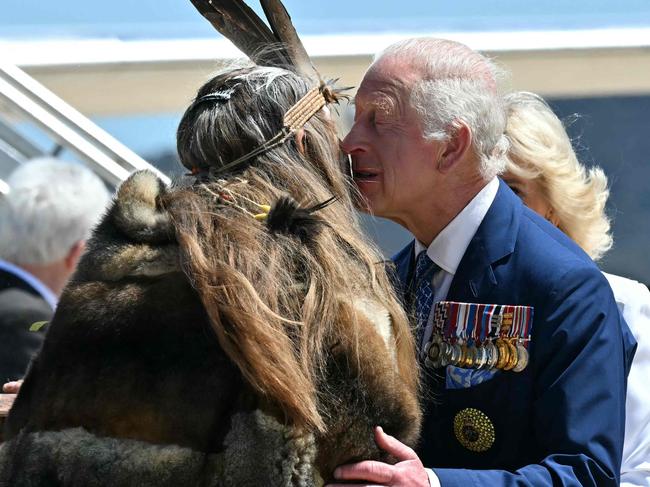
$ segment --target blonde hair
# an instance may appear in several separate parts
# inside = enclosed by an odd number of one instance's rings
[[[359,317],[351,303],[368,300],[380,302],[391,317],[396,346],[397,368],[395,372],[411,390],[417,391],[417,371],[414,362],[415,351],[408,321],[393,291],[378,252],[365,241],[355,215],[350,184],[341,170],[335,126],[323,110],[304,125],[303,152],[293,139],[253,158],[245,165],[222,174],[218,169],[247,153],[277,133],[287,110],[310,89],[308,82],[291,72],[277,68],[249,67],[220,73],[199,89],[197,100],[209,93],[223,94],[208,103],[196,102],[183,114],[177,136],[179,159],[187,168],[197,168],[208,173],[186,189],[176,191],[168,203],[173,218],[186,272],[196,288],[223,349],[238,366],[251,386],[281,409],[294,424],[324,430],[327,420],[324,409],[328,354],[348,339],[340,339],[340,332],[352,337],[351,367],[363,368],[358,351],[368,344],[359,343]],[[307,234],[272,231],[267,224],[252,217],[261,211],[256,203],[271,205],[285,196],[305,205],[323,202],[334,196],[338,200],[316,213],[320,225]]]
[[[605,207],[609,194],[606,176],[600,167],[587,168],[579,162],[563,124],[544,100],[536,94],[525,92],[516,92],[505,96],[507,115],[506,134],[510,142],[506,171],[524,179],[533,180],[537,182],[558,220],[558,227],[571,238],[594,260],[601,258],[612,246],[612,237],[610,233],[610,221],[605,212]]]

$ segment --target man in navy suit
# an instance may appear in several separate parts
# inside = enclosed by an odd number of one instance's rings
[[[423,367],[425,421],[419,446],[415,452],[377,428],[377,444],[399,460],[395,465],[369,461],[339,467],[334,475],[342,482],[359,481],[374,485],[453,486],[618,486],[623,437],[626,367],[632,358],[634,342],[621,319],[608,284],[591,260],[561,232],[531,211],[496,177],[504,167],[504,115],[496,88],[495,69],[487,59],[463,45],[439,39],[412,39],[388,47],[369,69],[356,95],[355,122],[342,147],[351,155],[354,178],[370,212],[402,224],[416,238],[394,258],[406,306],[424,317],[416,334],[420,350],[434,335],[431,302],[447,301],[526,306],[534,312],[528,352],[528,365],[519,373],[499,367],[474,370],[455,366]],[[426,279],[415,282],[420,263],[431,271]],[[428,302],[427,313],[422,313],[420,303]]]
[[[0,384],[22,378],[33,355],[39,350],[44,338],[45,327],[33,331],[31,324],[50,320],[55,308],[58,297],[75,269],[84,249],[85,239],[108,203],[109,195],[102,181],[88,169],[81,165],[50,158],[39,158],[24,163],[11,173],[7,181],[10,189],[7,195],[0,195]]]

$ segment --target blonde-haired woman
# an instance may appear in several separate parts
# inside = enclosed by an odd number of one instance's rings
[[[506,96],[507,120],[506,134],[510,140],[509,160],[504,180],[522,199],[526,205],[553,223],[575,241],[594,261],[600,258],[613,246],[609,220],[604,210],[609,194],[606,175],[599,167],[588,169],[578,161],[568,136],[562,123],[543,99],[534,93],[518,92]],[[621,486],[650,486],[650,390],[645,382],[650,375],[650,293],[644,285],[629,279],[605,273],[614,293],[618,306],[639,345],[629,374],[626,406],[626,429],[621,474]]]

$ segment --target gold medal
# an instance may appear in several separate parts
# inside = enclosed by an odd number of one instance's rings
[[[470,367],[469,362],[468,347],[464,342],[461,348],[461,357],[460,361],[459,366],[463,368],[467,368]]]
[[[470,368],[476,368],[478,355],[477,357],[477,349],[475,345],[472,345],[468,347],[467,352],[467,367]]]
[[[517,365],[518,359],[517,351],[514,345],[511,340],[506,340],[505,342],[508,348],[508,354],[509,354],[507,362],[504,367],[504,370],[511,370]]]
[[[453,426],[455,435],[460,444],[467,449],[474,452],[483,452],[489,449],[493,444],[495,440],[495,432],[493,423],[486,414],[475,408],[467,408],[458,412],[455,416]]]
[[[524,370],[527,366],[529,361],[529,355],[527,350],[521,343],[517,343],[516,347],[518,359],[517,364],[512,370],[515,372],[520,372]]]
[[[507,342],[500,338],[496,340],[496,347],[498,351],[498,359],[495,365],[495,368],[503,370],[508,363],[510,359],[510,351]]]

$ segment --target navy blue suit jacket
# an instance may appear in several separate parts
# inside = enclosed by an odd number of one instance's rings
[[[0,387],[4,382],[23,378],[32,356],[38,352],[44,339],[45,326],[38,332],[29,331],[30,326],[34,323],[40,321],[49,321],[53,313],[52,308],[28,283],[11,273],[0,270]]]
[[[618,486],[624,431],[624,411],[627,370],[634,351],[634,339],[621,318],[608,283],[596,266],[568,237],[522,204],[520,200],[502,181],[496,197],[460,263],[447,297],[450,301],[534,306],[534,317],[529,366],[521,373],[502,371],[482,384],[464,389],[445,389],[444,369],[425,378],[425,420],[418,452],[425,466],[433,467],[443,486]],[[453,429],[454,415],[466,408],[475,408],[486,414],[494,424],[495,441],[486,452],[476,453],[464,448],[456,438]],[[393,258],[403,293],[411,278],[414,256],[412,242]]]

